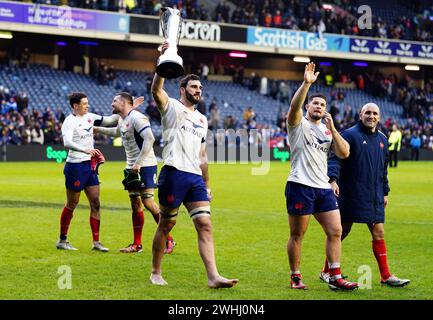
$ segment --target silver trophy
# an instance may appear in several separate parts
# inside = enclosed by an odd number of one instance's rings
[[[160,20],[161,29],[164,37],[169,44],[168,49],[158,59],[156,71],[159,76],[163,78],[170,79],[177,78],[184,73],[183,60],[177,53],[177,47],[181,32],[181,26],[182,19],[179,10],[166,7],[161,8],[162,12]]]

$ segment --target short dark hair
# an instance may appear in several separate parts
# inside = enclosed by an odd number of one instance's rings
[[[75,92],[73,93],[71,93],[68,97],[71,108],[73,109],[73,105],[75,104],[79,104],[83,98],[87,98],[87,95],[83,93]]]
[[[309,103],[315,98],[321,98],[325,100],[326,103],[327,101],[327,99],[325,95],[321,93],[315,93],[311,95],[308,98],[308,103]]]
[[[180,87],[186,88],[189,81],[193,81],[196,80],[200,81],[200,77],[198,75],[192,74],[188,74],[180,80]]]
[[[132,95],[126,92],[119,92],[121,93],[117,93],[116,96],[119,96],[126,100],[128,104],[133,105],[133,99]]]

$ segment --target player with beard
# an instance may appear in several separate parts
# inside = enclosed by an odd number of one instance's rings
[[[94,127],[94,132],[100,133],[115,137],[121,136],[127,159],[126,164],[124,185],[129,194],[131,204],[134,241],[133,243],[124,248],[120,249],[121,252],[126,253],[142,252],[142,231],[144,223],[144,217],[143,206],[151,213],[157,224],[159,221],[159,208],[154,199],[154,190],[157,186],[156,184],[157,170],[157,161],[154,153],[153,146],[155,140],[151,128],[150,123],[147,117],[135,109],[138,103],[134,102],[131,95],[125,92],[121,92],[114,97],[112,104],[113,114],[119,114],[120,118],[116,127],[112,128]],[[168,254],[172,253],[175,243],[171,235],[168,235],[164,252]]]
[[[169,97],[163,88],[164,79],[155,74],[152,84],[151,91],[162,117],[162,123],[164,146],[163,155],[164,165],[161,171],[158,182],[158,192],[160,211],[160,221],[154,237],[153,244],[152,272],[150,278],[151,283],[157,285],[168,285],[162,276],[161,266],[163,255],[164,244],[168,234],[175,224],[179,208],[182,202],[187,209],[196,229],[198,237],[198,249],[206,269],[209,288],[225,288],[234,286],[238,283],[238,279],[227,279],[219,275],[216,265],[212,232],[210,201],[212,196],[210,187],[206,146],[206,137],[208,126],[206,117],[196,110],[195,106],[201,98],[202,90],[200,79],[197,75],[189,74],[180,81],[180,99],[178,100]],[[162,46],[162,54],[170,46],[165,42]]]
[[[300,267],[302,239],[307,229],[311,215],[320,223],[326,235],[326,256],[329,262],[330,279],[328,285],[332,290],[352,290],[357,288],[358,284],[347,281],[341,277],[340,263],[342,227],[340,221],[340,215],[338,204],[331,188],[327,174],[327,162],[328,154],[331,150],[341,159],[347,158],[350,154],[349,145],[336,130],[330,114],[326,112],[326,97],[320,94],[315,94],[310,96],[306,105],[306,116],[303,117],[302,107],[311,86],[317,79],[319,72],[315,72],[315,63],[309,63],[305,66],[304,81],[293,97],[288,113],[287,123],[291,153],[291,167],[285,192],[290,232],[287,250],[291,272],[291,288],[296,289],[306,289],[306,285],[302,281]]]

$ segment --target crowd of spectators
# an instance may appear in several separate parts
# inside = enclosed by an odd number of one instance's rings
[[[1,102],[0,109],[0,141],[5,144],[14,145],[25,145],[29,144],[50,145],[55,145],[62,144],[61,128],[65,115],[60,107],[54,110],[50,107],[29,110],[28,105],[29,99],[26,93],[17,93],[0,85],[0,98]],[[94,137],[97,144],[105,144],[109,140],[104,136],[98,135]]]
[[[59,144],[61,141],[61,124],[65,117],[61,109],[54,111],[48,106],[44,111],[35,109],[31,111],[27,108],[28,102],[28,98],[25,93],[15,93],[6,88],[0,87],[1,110],[0,121],[0,138],[3,143],[14,145],[39,144]]]
[[[282,28],[322,33],[332,33],[418,41],[433,41],[433,6],[429,8],[423,7],[419,0],[410,1],[398,0],[394,1],[394,12],[407,12],[408,16],[398,14],[393,21],[387,21],[375,12],[373,12],[371,27],[366,28],[360,27],[358,20],[361,16],[357,9],[364,4],[362,0],[320,0],[312,1],[290,0],[235,0],[229,1],[221,0],[211,13],[201,0],[65,0],[33,0],[33,2],[58,5],[67,5],[74,7],[114,11],[150,15],[159,15],[161,6],[177,7],[184,18],[197,20],[212,21],[258,26]]]

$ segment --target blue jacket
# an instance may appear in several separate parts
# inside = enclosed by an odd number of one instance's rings
[[[365,223],[377,223],[384,222],[384,197],[390,192],[387,175],[388,157],[389,157],[387,137],[382,132],[378,131],[372,133],[367,130],[361,122],[342,132],[342,136],[350,145],[350,154],[348,158],[343,160],[340,159],[333,153],[328,161],[328,175],[331,180],[335,180],[339,186],[340,192],[338,199],[342,221]]]

